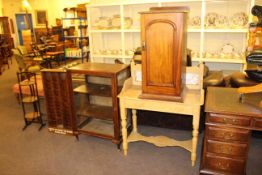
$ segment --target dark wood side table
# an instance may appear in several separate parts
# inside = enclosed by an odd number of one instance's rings
[[[207,91],[207,95],[205,107],[206,115],[205,132],[203,150],[200,170],[200,174],[235,174],[242,175],[246,174],[246,165],[248,153],[250,132],[253,130],[258,130],[262,131],[262,109],[258,107],[259,102],[262,98],[262,93],[250,94],[244,97],[242,102],[240,102],[238,92],[237,94],[237,89],[231,88],[210,87]]]

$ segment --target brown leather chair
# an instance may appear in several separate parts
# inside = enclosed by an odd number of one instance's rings
[[[208,67],[205,64],[204,69],[204,73],[203,88],[206,89],[207,89],[208,86],[217,86],[222,87],[220,86],[225,86],[225,80],[224,82],[223,72],[221,71],[209,71]]]
[[[241,87],[253,86],[258,84],[258,82],[249,78],[248,76],[243,73],[239,72],[236,72],[232,74],[230,80],[231,86],[236,88]]]

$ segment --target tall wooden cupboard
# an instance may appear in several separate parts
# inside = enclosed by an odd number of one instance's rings
[[[181,95],[182,89],[182,76],[185,71],[186,63],[186,41],[187,21],[188,7],[155,7],[150,9],[150,11],[141,13],[141,31],[142,53],[142,93],[141,98],[147,98],[177,101],[182,101]]]

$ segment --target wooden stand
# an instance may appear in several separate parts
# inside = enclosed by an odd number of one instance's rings
[[[24,130],[32,123],[38,123],[41,125],[39,129],[40,131],[44,125],[45,127],[45,125],[42,118],[42,114],[40,109],[40,105],[37,87],[36,75],[34,73],[28,72],[22,72],[17,74],[19,89],[20,99],[23,111],[24,121],[25,121],[25,125],[23,129]],[[30,94],[28,95],[24,95],[23,92],[23,87],[25,86],[29,87],[30,91]],[[33,109],[28,112],[29,110],[27,105],[32,105],[32,107]]]
[[[201,64],[199,68],[197,67],[188,68],[187,71],[199,76],[199,80],[198,84],[194,85],[188,85],[184,88],[183,95],[184,101],[182,102],[165,101],[157,100],[143,99],[139,98],[142,92],[141,89],[141,85],[133,84],[131,78],[126,81],[122,90],[119,96],[120,102],[121,121],[123,142],[123,147],[124,155],[127,155],[128,145],[129,142],[143,141],[151,143],[159,147],[176,146],[182,147],[187,150],[191,152],[191,158],[192,166],[196,165],[195,164],[196,158],[196,151],[198,139],[198,132],[200,116],[200,108],[204,101],[204,92],[202,88],[203,74],[203,65]],[[137,118],[136,111],[139,110],[145,110],[162,112],[192,115],[193,118],[192,123],[193,128],[192,135],[192,139],[187,140],[183,141],[178,141],[168,137],[164,136],[156,136],[148,137],[144,136],[138,132],[137,123]],[[127,134],[127,109],[132,109],[133,130],[129,136]]]

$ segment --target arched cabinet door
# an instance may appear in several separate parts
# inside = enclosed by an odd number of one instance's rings
[[[142,90],[143,92],[142,97],[148,98],[153,97],[160,98],[165,98],[168,100],[173,100],[177,101],[181,100],[182,83],[181,77],[182,73],[185,69],[186,49],[186,25],[187,13],[181,10],[177,11],[164,10],[162,11],[157,10],[153,11],[145,12],[141,13],[141,30],[142,52]]]

